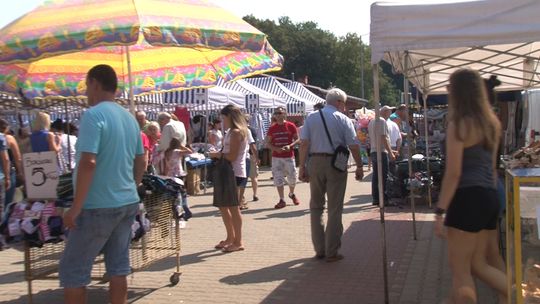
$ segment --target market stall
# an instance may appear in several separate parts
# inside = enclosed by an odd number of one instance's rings
[[[445,93],[449,75],[458,68],[467,67],[477,70],[483,77],[496,75],[501,82],[497,90],[513,90],[530,89],[540,86],[540,68],[538,61],[540,54],[540,23],[531,20],[538,20],[536,15],[540,8],[540,2],[532,0],[511,1],[493,0],[454,3],[411,5],[376,3],[371,6],[371,20],[370,43],[372,50],[371,60],[373,65],[376,101],[378,105],[378,63],[382,60],[389,62],[397,73],[402,73],[405,77],[405,94],[408,98],[409,82],[415,86],[423,98],[425,111],[428,96],[435,93]],[[522,282],[521,271],[508,272],[509,290],[512,285],[511,278],[516,276],[516,282]],[[523,294],[517,292],[509,302],[523,303]],[[524,251],[515,253],[527,257]],[[508,251],[514,247],[507,246]],[[414,200],[410,201],[414,208]],[[508,265],[514,261],[508,260]],[[427,144],[426,151],[430,150]]]

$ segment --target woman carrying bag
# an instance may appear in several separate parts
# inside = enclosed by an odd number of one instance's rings
[[[248,131],[245,119],[239,108],[233,105],[227,105],[220,112],[222,121],[226,130],[226,134],[223,140],[223,148],[221,152],[209,152],[211,158],[217,159],[214,170],[214,188],[213,205],[219,208],[226,230],[226,239],[219,242],[215,247],[225,252],[232,252],[244,250],[242,239],[242,220],[240,211],[239,186],[247,179],[246,172],[246,150],[248,135]]]

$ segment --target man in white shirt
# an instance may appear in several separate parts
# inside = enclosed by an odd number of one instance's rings
[[[391,112],[391,107],[385,106],[380,109],[381,116],[378,121],[375,119],[371,120],[368,125],[368,130],[371,146],[371,157],[373,166],[372,183],[372,199],[373,197],[372,205],[379,205],[378,173],[377,152],[377,136],[380,137],[381,146],[383,183],[384,193],[384,201],[388,203],[387,188],[387,181],[389,165],[389,160],[394,161],[395,159],[394,154],[391,148],[388,126],[385,119],[383,117],[383,113],[387,111]]]
[[[381,116],[386,119],[389,131],[389,136],[391,149],[399,156],[402,142],[402,136],[400,128],[398,124],[391,119],[391,117],[390,113],[385,113],[385,115],[383,115],[381,112]],[[386,117],[387,114],[388,117]]]
[[[388,126],[389,132],[390,146],[395,155],[397,161],[401,152],[402,141],[402,137],[400,128],[398,124],[392,120],[392,111],[390,107],[385,106],[383,111],[381,111],[381,116],[385,119]],[[389,161],[389,172],[396,176],[397,170],[396,165],[396,161]]]
[[[173,120],[170,114],[165,112],[158,113],[158,122],[161,128],[161,137],[159,142],[158,151],[165,151],[169,146],[171,139],[175,138],[179,139],[182,145],[186,146],[187,141],[186,134],[186,130],[184,125],[182,122]]]

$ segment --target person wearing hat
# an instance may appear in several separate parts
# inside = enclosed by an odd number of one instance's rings
[[[372,183],[372,199],[373,197],[372,205],[379,205],[380,201],[380,195],[378,185],[377,139],[377,135],[380,139],[381,147],[381,155],[383,186],[383,198],[385,202],[388,202],[387,190],[387,182],[389,166],[389,161],[395,161],[395,155],[391,148],[388,124],[386,122],[385,116],[387,119],[390,115],[392,108],[388,106],[383,106],[380,110],[380,115],[379,120],[374,119],[369,122],[368,128],[368,132],[371,144],[371,157],[373,166]]]
[[[268,130],[266,140],[267,147],[272,151],[272,172],[274,184],[277,188],[280,199],[274,208],[279,209],[286,207],[286,203],[284,199],[284,189],[285,179],[286,177],[290,192],[288,197],[292,199],[294,205],[299,205],[300,203],[294,192],[297,179],[297,174],[293,147],[299,142],[298,132],[295,124],[286,120],[286,112],[285,108],[280,106],[274,112],[276,123],[271,126]]]
[[[391,149],[395,152],[397,158],[400,155],[402,142],[402,135],[401,130],[399,124],[399,116],[393,114],[396,113],[391,114],[391,110],[385,110],[387,111],[381,111],[381,116],[386,119],[387,124],[389,129],[389,136]],[[383,117],[383,112],[385,113]]]

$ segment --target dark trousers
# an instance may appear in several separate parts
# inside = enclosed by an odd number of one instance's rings
[[[378,174],[377,152],[373,152],[371,155],[373,169],[372,180],[372,194],[373,202],[379,202]],[[382,171],[383,179],[384,201],[386,202],[388,201],[388,197],[386,189],[387,189],[387,185],[389,165],[388,154],[386,153],[381,153],[382,157]]]

